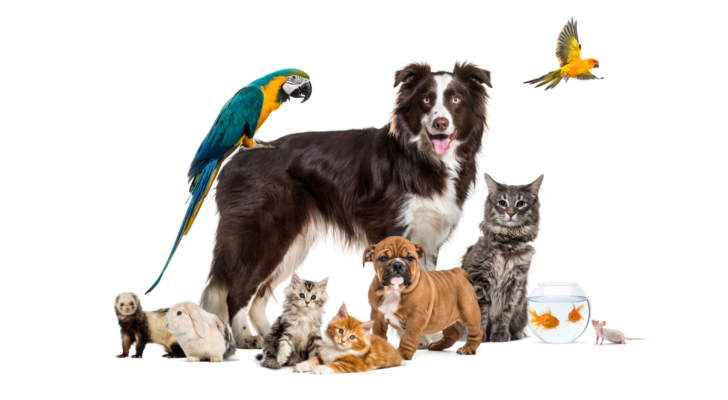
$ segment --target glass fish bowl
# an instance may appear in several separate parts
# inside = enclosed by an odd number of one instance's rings
[[[559,282],[541,283],[530,294],[528,298],[528,325],[535,336],[547,343],[571,343],[581,336],[589,325],[590,317],[590,304],[587,294],[577,283]]]

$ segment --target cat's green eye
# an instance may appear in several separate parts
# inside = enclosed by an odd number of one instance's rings
[[[299,297],[303,299],[304,297],[305,299],[305,296],[302,292],[301,294],[300,292]]]
[[[316,296],[314,295],[312,295],[311,298],[312,301],[316,299]]]
[[[520,208],[524,207],[526,203],[523,201],[519,201],[516,206],[519,208]]]
[[[350,335],[349,338],[351,340],[355,340],[355,336],[354,335]]]
[[[339,334],[343,334],[344,332],[344,330],[343,329],[339,329],[338,332]]]
[[[504,200],[500,200],[498,204],[502,207],[506,207],[507,206],[507,202]]]

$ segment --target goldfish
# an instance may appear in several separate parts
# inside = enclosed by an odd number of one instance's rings
[[[559,320],[551,314],[550,308],[548,308],[547,311],[543,312],[540,317],[535,310],[528,310],[532,317],[530,321],[536,325],[537,329],[539,328],[545,331],[547,330],[554,329],[559,325]]]
[[[583,310],[584,306],[583,304],[578,307],[578,309],[572,302],[573,309],[569,314],[567,323],[581,323],[581,321],[584,321],[584,317],[579,313]]]

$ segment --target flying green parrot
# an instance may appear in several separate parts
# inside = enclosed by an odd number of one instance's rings
[[[157,280],[145,294],[151,292],[160,281],[183,236],[188,233],[211,186],[224,160],[240,146],[248,148],[257,146],[252,138],[271,113],[276,110],[291,97],[303,98],[302,103],[310,99],[312,88],[308,74],[298,69],[283,69],[257,79],[238,91],[223,107],[205,138],[200,145],[189,169],[188,178],[191,183],[190,191],[191,199],[183,221],[170,254],[162,272]]]

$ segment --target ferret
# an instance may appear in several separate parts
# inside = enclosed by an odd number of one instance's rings
[[[167,353],[162,357],[175,358],[184,358],[185,354],[175,337],[164,326],[168,308],[152,311],[143,311],[136,293],[126,292],[115,297],[115,310],[121,330],[122,348],[123,352],[117,358],[128,358],[131,344],[136,342],[136,353],[131,358],[141,358],[146,344],[150,342],[161,345]]]

